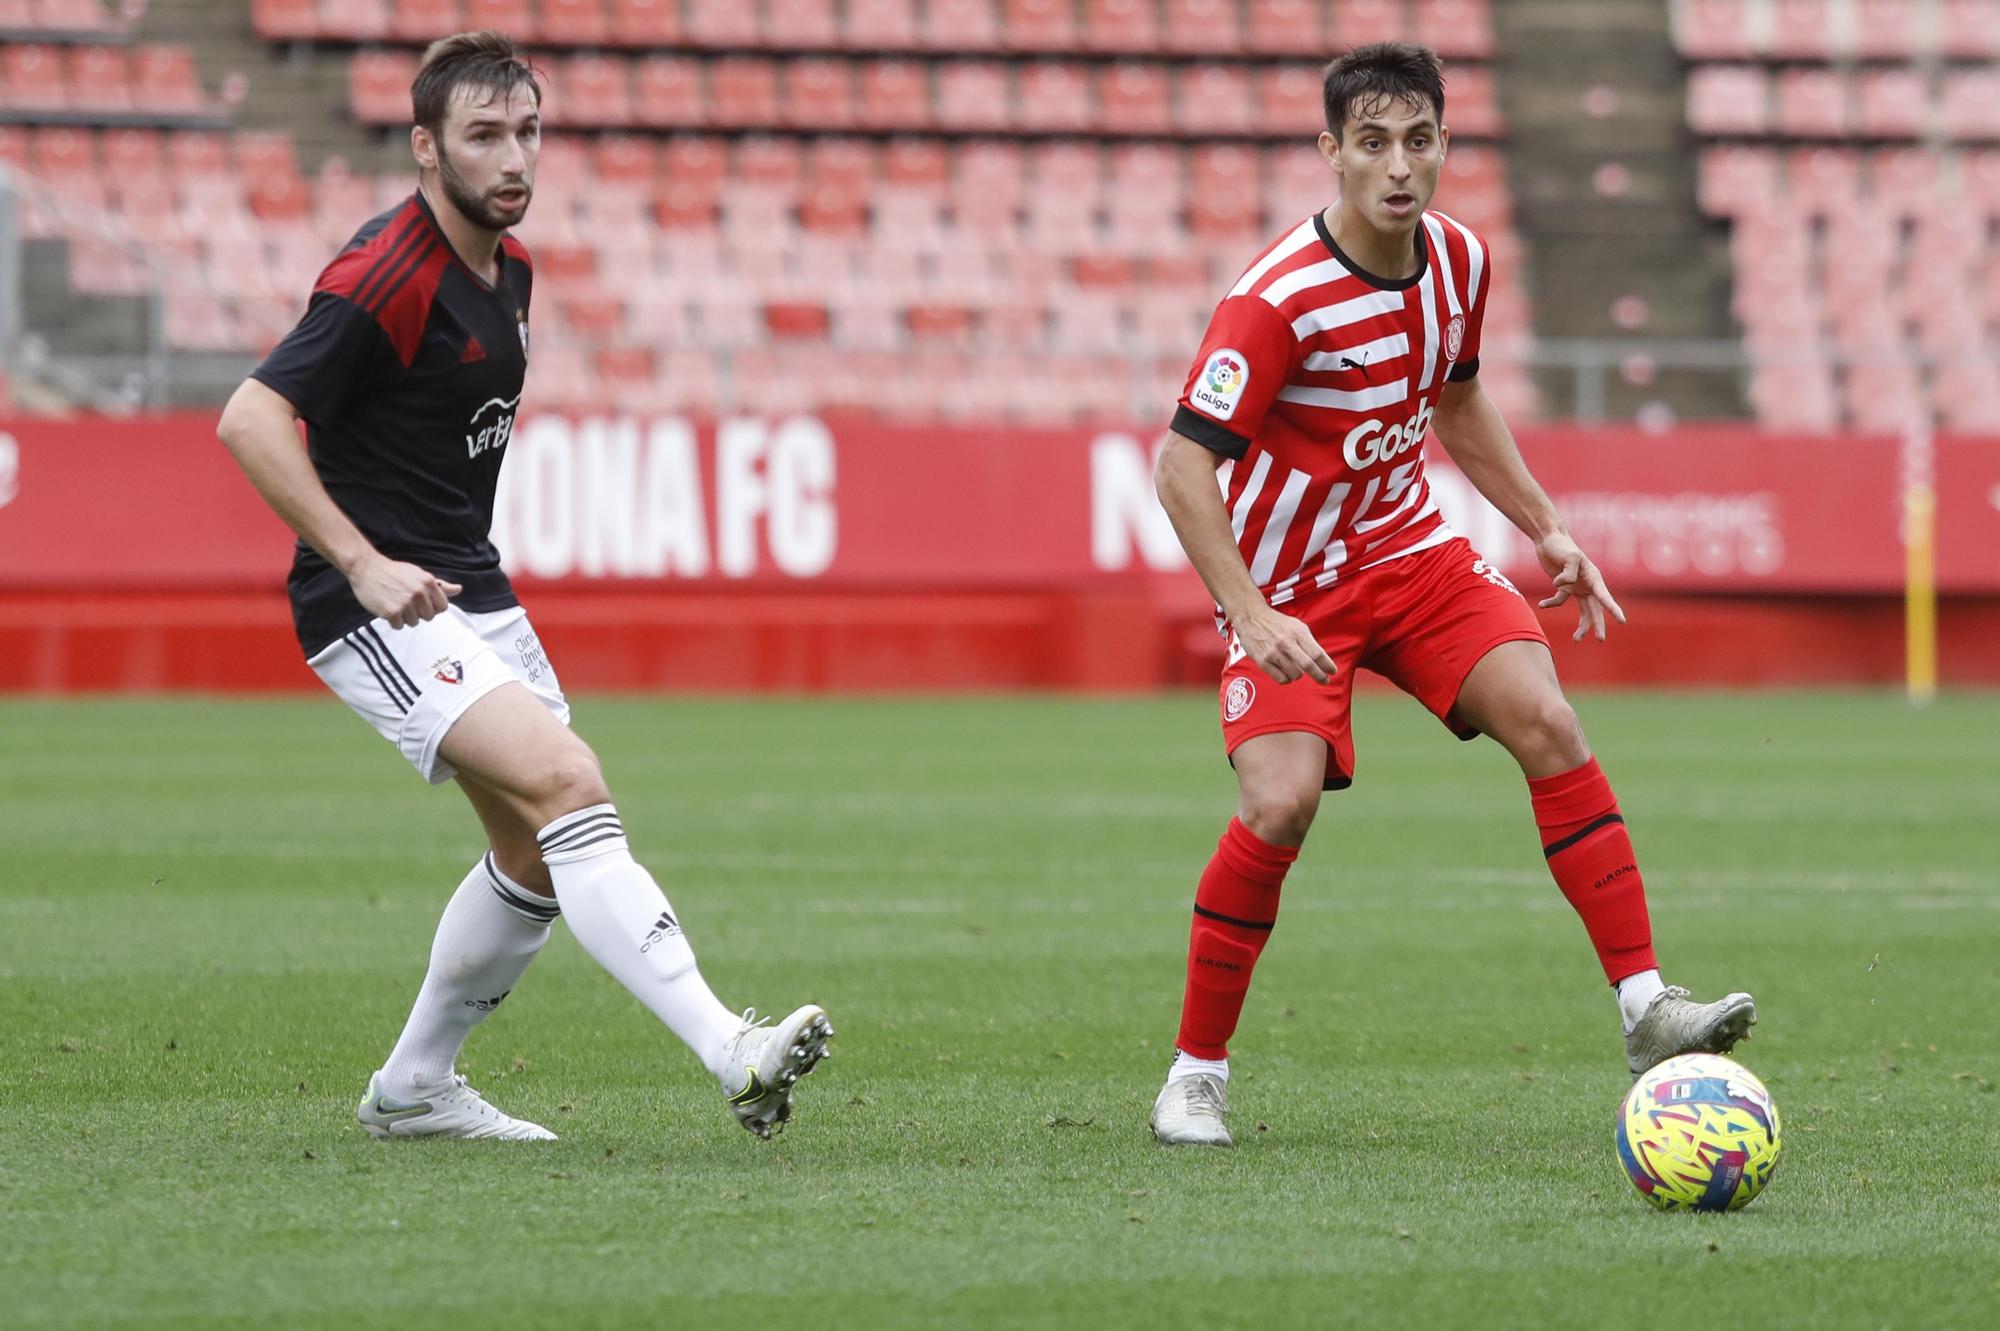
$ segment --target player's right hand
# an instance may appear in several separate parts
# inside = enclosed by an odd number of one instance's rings
[[[418,566],[377,555],[350,574],[350,584],[358,602],[373,615],[398,628],[410,627],[433,618],[447,608],[450,597],[462,593],[462,586],[436,578]]]
[[[1322,684],[1329,683],[1338,667],[1301,620],[1265,606],[1234,624],[1237,640],[1247,656],[1275,681],[1288,684],[1304,675]]]

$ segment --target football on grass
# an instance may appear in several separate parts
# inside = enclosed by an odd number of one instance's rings
[[[1687,1054],[1668,1059],[1640,1076],[1620,1106],[1616,1130],[1617,1152],[1633,1184],[1648,1201],[1661,1210],[1725,1211],[1738,1209],[1753,1200],[1768,1183],[1781,1151],[1780,1118],[1770,1095],[1759,1079],[1733,1060],[1711,1054]]]

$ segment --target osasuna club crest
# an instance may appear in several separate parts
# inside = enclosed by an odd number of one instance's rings
[[[1254,703],[1255,695],[1255,686],[1249,678],[1239,675],[1231,678],[1225,690],[1223,701],[1223,716],[1225,722],[1232,723],[1242,718]]]
[[[1454,314],[1448,322],[1445,338],[1445,351],[1447,360],[1456,362],[1461,349],[1465,325],[1464,314]],[[525,340],[525,326],[523,335]]]
[[[523,356],[527,356],[529,348],[529,331],[524,310],[517,309],[517,325]]]

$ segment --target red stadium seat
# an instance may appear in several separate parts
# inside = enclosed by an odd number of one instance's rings
[[[319,13],[320,35],[335,40],[351,42],[378,41],[388,36],[391,28],[391,8],[389,0],[320,0]]]
[[[1334,48],[1338,50],[1372,43],[1405,39],[1409,33],[1403,0],[1332,0],[1331,35]]]
[[[931,0],[924,8],[922,38],[925,49],[933,51],[991,51],[1001,46],[1000,17],[994,6],[994,0]]]
[[[1766,49],[1767,53],[1782,59],[1821,62],[1829,60],[1836,54],[1834,45],[1833,0],[1769,0],[1771,37]]]
[[[464,11],[463,21],[467,30],[495,30],[505,33],[518,44],[530,44],[541,35],[529,0],[462,0]]]
[[[250,178],[268,175],[300,175],[300,170],[294,140],[288,131],[239,131],[232,136],[230,143],[236,165]]]
[[[1245,49],[1255,54],[1298,58],[1301,54],[1328,49],[1324,25],[1324,7],[1320,0],[1246,0]]]
[[[950,164],[943,145],[930,141],[910,139],[895,139],[888,144],[882,156],[881,171],[885,185],[907,191],[921,191],[938,198],[943,195],[949,183]]]
[[[395,0],[389,20],[389,35],[399,41],[424,45],[462,29],[459,0]]]
[[[1795,150],[1788,158],[1786,172],[1789,196],[1794,207],[1803,212],[1827,216],[1853,210],[1862,193],[1860,186],[1861,169],[1859,155],[1851,149],[1822,147]]]
[[[791,193],[801,184],[803,163],[799,145],[796,140],[757,136],[742,140],[736,147],[732,174],[740,181],[773,190]]]
[[[1747,60],[1750,56],[1750,0],[1683,0],[1674,7],[1674,43],[1690,60]]]
[[[412,53],[397,51],[362,51],[349,59],[349,106],[356,119],[369,124],[390,124],[409,121],[411,113],[410,87],[416,71],[416,57]]]
[[[1921,29],[1921,7],[1916,0],[1855,0],[1855,54],[1866,59],[1909,59],[1919,53],[1918,33]]]
[[[168,162],[174,176],[184,184],[199,181],[210,181],[228,178],[231,169],[225,140],[218,134],[207,132],[182,132],[169,135],[166,140]]]
[[[113,26],[101,0],[36,0],[34,7],[34,26],[44,31],[74,34],[91,34],[105,31]]]
[[[251,0],[252,31],[260,38],[277,41],[311,40],[321,35],[317,0]]]
[[[1089,50],[1113,53],[1149,53],[1159,46],[1158,18],[1154,0],[1082,0],[1084,20],[1084,46]]]
[[[639,60],[635,66],[635,123],[652,128],[684,127],[706,123],[706,103],[702,82],[702,68],[697,61],[685,57],[649,56]]]
[[[921,130],[931,125],[931,96],[926,66],[913,61],[882,60],[863,63],[860,74],[858,124],[871,129]]]
[[[1778,195],[1778,166],[1775,153],[1765,148],[1734,146],[1706,149],[1700,157],[1698,201],[1703,213],[1712,216],[1735,216],[1769,202]]]
[[[5,105],[16,109],[57,110],[68,106],[68,86],[57,48],[31,43],[9,43],[0,48],[0,76],[4,76]]]
[[[869,185],[876,176],[876,152],[873,144],[863,139],[843,137],[823,137],[812,140],[805,162],[805,179],[813,186],[830,183]]]
[[[1687,98],[1689,126],[1699,134],[1735,136],[1760,136],[1770,130],[1765,73],[1761,69],[1737,66],[1706,65],[1697,67],[1689,74]]]
[[[1185,184],[1181,151],[1173,148],[1150,144],[1120,146],[1112,152],[1110,190],[1112,200],[1130,199],[1148,210],[1178,211],[1184,204]]]
[[[1836,70],[1825,68],[1786,69],[1777,76],[1775,129],[1781,134],[1804,138],[1845,138],[1852,132],[1852,124],[1845,78]]]
[[[629,134],[607,134],[597,139],[589,150],[593,172],[597,181],[609,184],[648,187],[655,181],[657,156],[654,140],[646,136]]]
[[[131,110],[134,100],[131,73],[125,51],[114,47],[89,45],[71,48],[69,55],[70,105],[75,109],[103,114],[118,114]]]
[[[1164,0],[1163,27],[1160,43],[1165,50],[1178,54],[1214,58],[1235,54],[1242,49],[1243,37],[1236,0]]]
[[[1280,66],[1258,72],[1256,92],[1256,126],[1261,133],[1279,135],[1310,135],[1324,126],[1324,108],[1321,77],[1317,71],[1298,66]]]
[[[1941,0],[1939,24],[1941,50],[1946,56],[1964,59],[1989,59],[2000,55],[2000,0]]]
[[[909,50],[919,45],[914,0],[846,0],[844,29],[846,46],[866,50]]]
[[[660,147],[658,175],[666,184],[694,185],[716,189],[728,175],[729,165],[725,142],[715,137],[692,135],[677,135],[666,140]]]
[[[92,132],[86,129],[54,127],[32,131],[29,150],[28,170],[42,179],[65,185],[81,178],[96,178],[99,173],[97,146]]]
[[[1979,211],[1988,217],[2000,217],[2000,151],[1981,150],[1962,152],[1959,159],[1960,181],[1960,199],[1962,206]]]
[[[182,114],[202,111],[206,101],[198,81],[193,51],[184,45],[149,45],[139,47],[134,58],[134,102],[138,109],[160,114]]]
[[[165,160],[160,131],[147,129],[121,128],[104,131],[100,145],[106,172],[116,180],[124,180],[142,176],[159,176],[165,172]],[[4,160],[4,153],[0,153],[0,160]]]
[[[1202,138],[1248,134],[1257,126],[1259,117],[1253,107],[1249,75],[1239,67],[1212,64],[1195,66],[1181,74],[1172,103],[1174,123],[1181,133]]]
[[[1448,89],[1446,122],[1456,134],[1474,138],[1498,137],[1503,131],[1493,70],[1490,66],[1470,66],[1461,64],[1446,70]]]
[[[1156,135],[1167,131],[1172,122],[1167,73],[1160,66],[1120,62],[1101,72],[1098,79],[1098,123],[1106,132]]]
[[[940,127],[951,130],[972,131],[1004,130],[1011,125],[1011,104],[1006,66],[997,63],[978,61],[954,61],[938,68],[935,119]]]
[[[539,37],[542,42],[553,45],[596,46],[605,44],[609,38],[611,29],[600,0],[539,0]]]
[[[1011,50],[1065,52],[1076,49],[1078,37],[1072,0],[1002,0],[1002,7],[1005,45]]]
[[[616,57],[585,55],[572,58],[550,79],[547,114],[550,122],[561,126],[588,127],[621,126],[634,123],[634,110],[626,61]]]
[[[823,181],[809,188],[799,206],[800,226],[808,233],[857,239],[866,234],[869,218],[866,183],[861,181]]]
[[[1940,109],[1946,137],[1956,142],[2000,142],[2000,74],[1990,69],[1946,72]]]
[[[1079,133],[1088,131],[1093,121],[1091,82],[1087,69],[1080,64],[1051,61],[1036,61],[1023,67],[1019,74],[1017,126],[1031,132]]]
[[[304,181],[295,174],[272,173],[253,177],[248,183],[249,208],[252,214],[263,222],[293,221],[308,218],[311,212],[312,199]]]
[[[780,97],[780,117],[784,123],[805,129],[843,129],[854,125],[856,116],[853,82],[850,63],[840,59],[806,58],[786,63]]]
[[[1860,136],[1874,138],[1914,138],[1922,135],[1930,118],[1931,101],[1927,78],[1916,69],[1906,66],[1883,69],[1871,69],[1860,74],[1857,89],[1855,127]]]
[[[765,0],[763,28],[766,44],[779,49],[833,50],[843,46],[835,0]]]
[[[609,38],[616,45],[638,47],[661,47],[679,44],[683,37],[680,0],[609,0]]]
[[[714,124],[738,127],[769,126],[779,122],[775,64],[768,60],[744,57],[716,60],[710,67],[710,119]]]
[[[687,0],[685,35],[694,45],[718,48],[751,48],[763,45],[763,36],[756,5],[737,0]]]
[[[1297,224],[1300,219],[1331,204],[1337,190],[1336,178],[1314,144],[1297,143],[1266,152],[1261,163],[1247,151],[1241,155],[1247,160],[1234,167],[1237,171],[1252,171],[1250,191],[1261,194],[1268,229],[1275,232]],[[1196,178],[1204,192],[1222,187],[1215,183],[1214,166],[1197,154]],[[1254,171],[1261,165],[1265,176],[1261,191],[1256,190]],[[1452,148],[1451,158],[1465,152],[1469,144]]]
[[[1412,0],[1411,27],[1417,41],[1432,47],[1445,59],[1491,60],[1497,52],[1489,0]]]

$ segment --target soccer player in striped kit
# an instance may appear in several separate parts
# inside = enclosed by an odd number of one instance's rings
[[[264,498],[299,535],[288,588],[300,644],[313,670],[433,784],[456,779],[481,821],[491,847],[470,869],[442,913],[422,986],[398,1042],[360,1100],[358,1121],[374,1137],[553,1139],[548,1129],[499,1111],[454,1071],[468,1033],[512,992],[562,914],[582,947],[704,1061],[741,1125],[766,1138],[790,1116],[793,1084],[823,1056],[832,1031],[821,1008],[805,1004],[775,1024],[725,1008],[705,982],[676,913],[631,849],[594,752],[568,728],[569,704],[489,539],[495,493],[525,379],[533,269],[527,249],[508,232],[528,211],[540,143],[540,84],[503,35],[474,31],[432,44],[412,87],[418,192],[363,227],[320,276],[303,319],[230,399],[217,432]]]
[[[1175,1057],[1150,1119],[1161,1143],[1227,1145],[1227,1055],[1257,960],[1276,922],[1280,892],[1325,791],[1346,788],[1355,773],[1349,714],[1354,671],[1364,666],[1393,680],[1463,738],[1491,734],[1522,766],[1550,872],[1580,916],[1618,1001],[1632,1073],[1683,1051],[1727,1052],[1756,1020],[1748,993],[1701,1005],[1659,978],[1641,877],[1617,802],[1560,688],[1546,638],[1519,591],[1443,521],[1423,472],[1423,442],[1429,429],[1476,488],[1530,538],[1555,590],[1541,605],[1577,604],[1579,640],[1624,615],[1524,463],[1507,427],[1477,380],[1482,319],[1492,278],[1487,249],[1473,230],[1429,208],[1447,146],[1442,75],[1434,51],[1390,42],[1358,48],[1327,67],[1320,149],[1340,185],[1338,202],[1287,232],[1244,272],[1216,310],[1157,465],[1157,491],[1191,560],[1214,596],[1229,648],[1219,691],[1224,742],[1239,783],[1239,805],[1197,887],[1183,1010]]]

